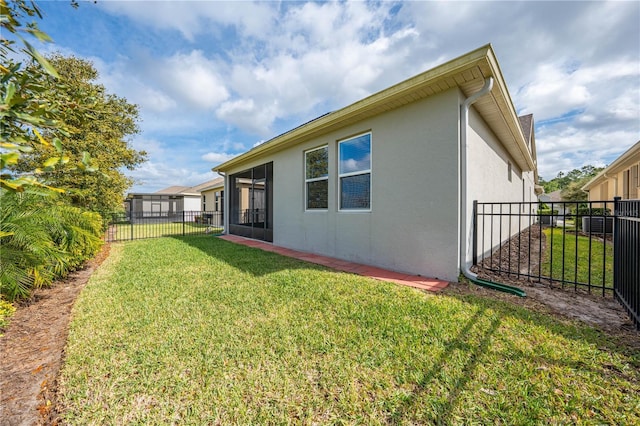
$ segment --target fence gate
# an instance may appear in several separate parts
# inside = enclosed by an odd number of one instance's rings
[[[621,200],[620,197],[615,197],[614,212],[614,278],[613,276],[615,298],[624,306],[634,322],[637,328],[640,328],[640,200]]]

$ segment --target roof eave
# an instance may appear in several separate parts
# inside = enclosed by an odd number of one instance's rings
[[[640,141],[638,141],[603,170],[595,176],[581,188],[584,191],[588,191],[595,186],[603,182],[607,178],[606,174],[611,173],[615,173],[616,168],[635,155],[640,155]]]
[[[426,93],[423,97],[431,96],[428,92],[439,93],[433,89],[447,90],[456,86],[467,96],[479,88],[487,77],[493,76],[496,81],[489,100],[480,99],[474,106],[483,116],[495,107],[499,110],[502,118],[499,124],[503,130],[500,139],[521,169],[525,171],[536,170],[535,163],[527,147],[517,114],[510,97],[501,71],[491,45],[487,44],[475,50],[381,91],[334,112],[328,114],[270,140],[232,159],[213,168],[213,172],[223,172],[256,159],[266,154],[276,152],[335,129],[397,107],[415,100],[415,93]],[[473,80],[465,80],[465,74],[473,74]],[[440,89],[444,85],[448,89]]]

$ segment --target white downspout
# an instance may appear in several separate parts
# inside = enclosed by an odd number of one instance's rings
[[[493,77],[488,77],[485,81],[484,85],[480,90],[464,100],[461,106],[460,135],[460,186],[459,190],[460,198],[460,212],[459,216],[460,228],[460,245],[459,262],[460,270],[465,277],[473,280],[477,279],[477,275],[470,271],[470,266],[467,262],[468,241],[467,228],[467,207],[468,203],[467,196],[467,156],[468,150],[467,131],[470,106],[480,98],[491,91],[494,83]]]

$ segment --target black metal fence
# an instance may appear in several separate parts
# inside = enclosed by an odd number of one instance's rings
[[[180,235],[207,234],[220,234],[223,230],[223,212],[201,211],[180,211],[178,212],[128,212],[104,214],[106,231],[105,238],[110,242]]]
[[[528,202],[486,203],[474,202],[474,226],[473,259],[476,271],[494,280],[522,280],[547,283],[553,286],[566,287],[613,297],[614,249],[613,245],[614,201],[577,201],[573,202]]]
[[[637,328],[640,328],[640,200],[621,200],[616,197],[614,212],[614,235],[613,239],[614,249],[614,272],[613,277],[615,298],[622,304],[632,318]]]

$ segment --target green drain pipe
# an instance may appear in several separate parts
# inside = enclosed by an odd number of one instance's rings
[[[477,285],[499,291],[516,295],[520,297],[526,297],[526,292],[520,288],[490,281],[474,278],[467,277],[470,281]]]

